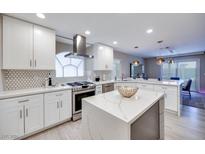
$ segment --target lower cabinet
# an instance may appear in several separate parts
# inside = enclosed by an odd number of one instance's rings
[[[43,128],[43,94],[39,94],[41,95],[35,95],[10,99],[0,100],[0,139],[15,139],[40,129]]]
[[[63,91],[48,93],[45,94],[45,99],[44,97],[45,103],[45,127],[47,127],[55,124],[61,121],[68,119],[72,117],[72,112],[71,107],[72,103],[71,92],[70,90],[66,91]]]
[[[165,86],[155,85],[155,90],[157,91],[164,92],[165,94],[165,108],[176,112],[178,111],[178,96],[177,87],[167,86]]]
[[[35,95],[27,96],[0,100],[0,140],[7,140],[20,138],[40,130],[48,126],[53,125],[57,123],[65,120],[71,118],[72,114],[71,105],[72,104],[71,99],[71,90],[62,91]]]

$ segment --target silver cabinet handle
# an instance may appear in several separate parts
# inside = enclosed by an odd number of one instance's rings
[[[61,100],[60,104],[61,102],[61,109],[63,106],[63,104]]]
[[[24,100],[18,101],[18,103],[28,102],[30,100],[28,99]]]
[[[28,108],[26,108],[26,117],[28,117]]]
[[[32,60],[30,60],[30,67],[32,67]]]
[[[35,58],[34,64],[35,62],[35,68],[37,65],[37,63]]]
[[[59,102],[57,100],[57,108],[59,108]]]
[[[20,110],[20,119],[22,119],[22,110]]]
[[[62,96],[64,94],[56,94],[56,96]]]

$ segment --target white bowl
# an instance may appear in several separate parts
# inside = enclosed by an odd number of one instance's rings
[[[124,97],[129,98],[135,95],[137,92],[139,88],[137,87],[124,86],[120,86],[117,88],[119,93]]]

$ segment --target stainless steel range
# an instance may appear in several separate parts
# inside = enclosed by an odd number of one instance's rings
[[[82,99],[86,97],[93,96],[95,95],[95,84],[91,82],[83,81],[81,82],[76,82],[68,83],[66,84],[73,87],[72,90],[72,117],[73,121],[75,121],[81,118],[82,103]]]

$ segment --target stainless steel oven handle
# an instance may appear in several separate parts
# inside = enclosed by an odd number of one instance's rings
[[[76,91],[73,92],[73,95],[78,94],[80,94],[90,92],[95,91],[95,89],[87,89],[89,90]]]

